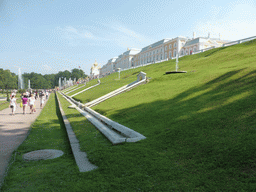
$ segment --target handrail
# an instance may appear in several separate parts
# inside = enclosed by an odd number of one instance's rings
[[[223,47],[232,45],[236,44],[240,44],[240,43],[255,39],[256,39],[256,36],[252,36],[252,37],[247,38],[234,41],[226,43],[222,45]]]

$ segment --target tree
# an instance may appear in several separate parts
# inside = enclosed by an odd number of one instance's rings
[[[55,83],[55,76],[57,75],[53,74],[47,74],[43,76],[48,82],[48,83],[50,86],[50,88],[54,88],[56,86]]]
[[[17,87],[17,76],[13,73],[10,72],[10,70],[6,70],[0,69],[0,87],[3,91],[3,89],[7,90],[7,99],[9,102],[9,96],[8,89],[16,89]]]
[[[84,71],[80,69],[76,69],[76,68],[72,70],[71,73],[71,78],[74,80],[75,77],[77,81],[79,78],[84,78],[88,75],[85,75]]]

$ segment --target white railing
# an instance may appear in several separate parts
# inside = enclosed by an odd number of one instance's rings
[[[256,39],[256,36],[254,36],[247,38],[238,40],[236,41],[229,42],[222,45],[222,47],[229,46],[242,43],[248,41],[255,39]]]
[[[213,46],[211,47],[199,50],[191,53],[193,54],[191,55],[199,53],[210,50],[211,49],[216,48],[216,46]]]

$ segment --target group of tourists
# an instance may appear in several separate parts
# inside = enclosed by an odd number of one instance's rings
[[[21,95],[21,100],[20,107],[23,108],[23,112],[24,116],[26,113],[26,109],[28,106],[30,110],[30,114],[32,114],[35,112],[36,112],[35,102],[38,98],[39,96],[40,102],[40,108],[41,110],[45,102],[45,99],[48,99],[49,94],[48,90],[45,91],[39,91],[39,94],[37,91],[33,93],[31,92],[26,92]],[[16,95],[17,94],[13,93],[11,95],[10,103],[10,107],[12,110],[12,115],[15,115],[16,107],[17,109],[18,105],[15,97]]]

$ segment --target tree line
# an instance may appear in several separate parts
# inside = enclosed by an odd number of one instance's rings
[[[65,77],[68,81],[70,77],[73,81],[76,77],[76,81],[77,80],[81,78],[86,78],[88,75],[85,74],[83,70],[74,68],[76,69],[71,69],[71,72],[67,70],[58,72],[57,74],[47,74],[43,75],[38,73],[31,72],[33,73],[25,73],[22,75],[24,83],[25,89],[29,88],[28,87],[28,80],[30,80],[30,87],[33,89],[52,89],[59,86],[59,78],[62,78],[62,81]],[[18,89],[18,77],[19,76],[14,73],[10,72],[10,70],[4,70],[0,68],[0,89]]]

